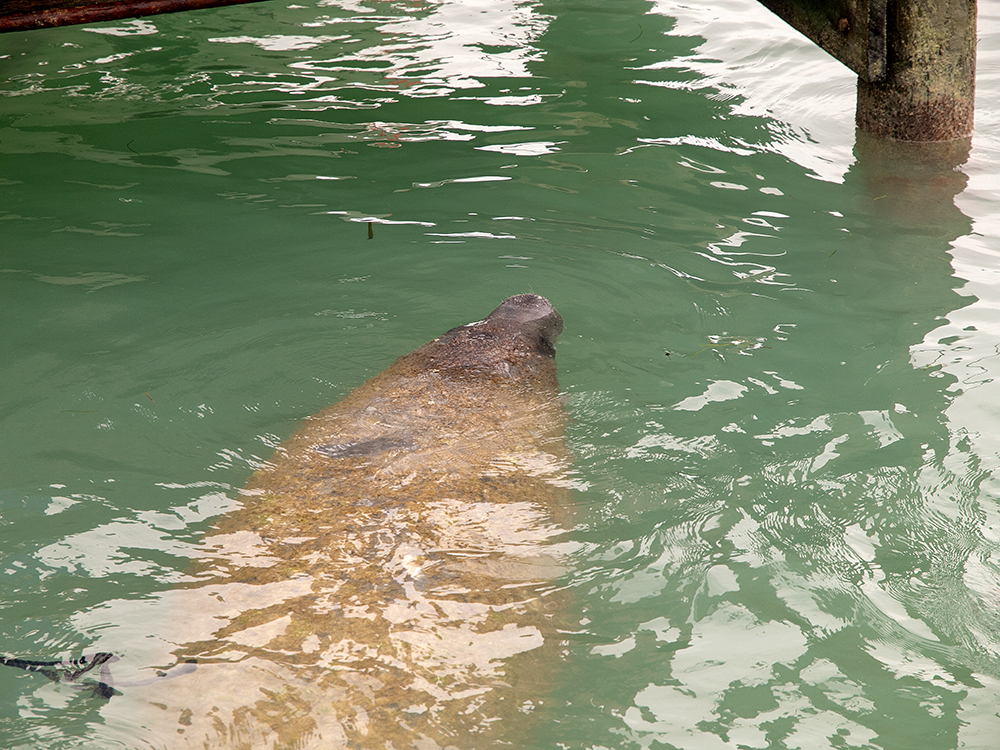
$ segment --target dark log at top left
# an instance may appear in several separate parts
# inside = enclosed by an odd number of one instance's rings
[[[257,2],[264,0],[7,0],[0,4],[0,32],[22,31],[69,25],[100,22],[128,18],[137,18],[151,15]]]

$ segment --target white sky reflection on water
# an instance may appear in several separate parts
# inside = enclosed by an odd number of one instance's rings
[[[716,98],[733,100],[731,111],[734,116],[764,116],[776,119],[771,147],[812,172],[821,179],[840,182],[853,160],[855,75],[796,31],[751,1],[729,0],[697,5],[668,0],[654,0],[652,12],[678,19],[671,35],[703,37],[705,41],[689,56],[680,56],[664,61],[661,67],[693,70],[699,74],[698,88],[717,88]],[[787,132],[778,131],[782,123],[788,128]]]
[[[442,92],[434,86],[462,89],[482,87],[479,78],[531,77],[527,64],[540,58],[540,51],[532,44],[547,28],[550,18],[538,13],[535,1],[495,0],[472,0],[465,2],[436,2],[425,0],[404,5],[407,16],[381,24],[377,29],[383,40],[345,56],[332,58],[323,64],[386,64],[382,69],[385,79],[403,86],[417,86],[422,95],[438,95]],[[338,15],[329,22],[340,26],[343,21]],[[244,37],[215,41],[247,41]],[[325,21],[319,20],[309,26],[323,26]],[[350,4],[338,4],[346,10],[350,10]],[[274,45],[276,37],[269,37],[269,43]],[[364,6],[356,6],[364,14]]]

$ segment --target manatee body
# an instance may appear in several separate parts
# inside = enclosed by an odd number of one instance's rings
[[[336,404],[311,417],[248,481],[242,509],[224,517],[206,543],[206,562],[183,595],[192,612],[177,657],[198,662],[193,672],[155,684],[139,696],[111,700],[139,700],[156,708],[140,711],[152,747],[243,748],[457,748],[518,746],[558,662],[564,604],[554,579],[564,571],[561,549],[572,512],[567,474],[569,459],[563,440],[564,412],[558,393],[553,346],[563,319],[543,297],[526,294],[507,299],[483,321],[455,328],[397,361]]]

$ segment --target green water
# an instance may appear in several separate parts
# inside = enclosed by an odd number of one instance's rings
[[[235,506],[236,490],[300,421],[448,327],[479,319],[509,294],[530,291],[549,297],[567,322],[556,357],[570,413],[578,501],[576,569],[567,579],[586,620],[570,644],[556,694],[541,696],[538,748],[784,748],[989,749],[1000,735],[1000,449],[998,240],[1000,15],[994,3],[981,2],[977,128],[970,154],[881,153],[854,139],[852,77],[748,0],[727,0],[709,9],[663,2],[319,2],[272,3],[0,37],[0,542],[2,652],[48,659],[101,649],[137,659],[157,625],[142,621],[140,603],[177,582],[213,518]],[[99,705],[70,688],[9,669],[0,680],[0,746],[11,748],[107,747]]]

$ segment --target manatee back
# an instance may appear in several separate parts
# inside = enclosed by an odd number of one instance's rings
[[[564,590],[551,580],[566,572],[565,532],[571,527],[572,501],[553,349],[563,321],[547,299],[520,294],[505,301],[483,321],[455,328],[406,356],[305,423],[250,480],[243,491],[244,508],[225,516],[205,545],[207,559],[196,584],[186,590],[185,628],[202,635],[185,642],[177,655],[199,661],[194,673],[149,688],[142,718],[157,746],[176,748],[357,748],[451,747],[460,750],[527,746],[533,713],[559,666],[565,631],[574,631]]]

